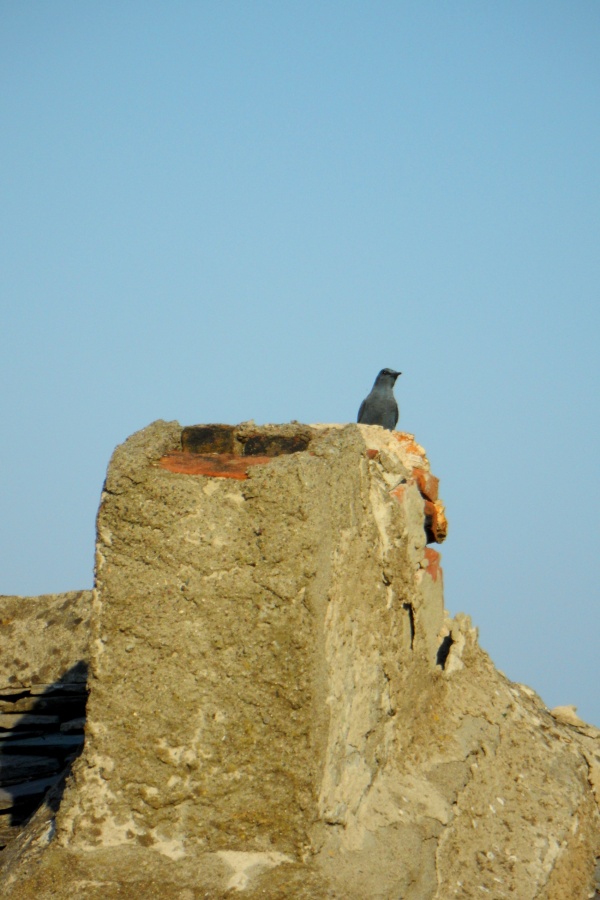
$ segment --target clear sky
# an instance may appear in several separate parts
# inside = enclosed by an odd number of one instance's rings
[[[600,4],[595,0],[527,0],[434,2],[306,0],[184,2],[180,0],[33,0],[25,4],[0,0],[0,239],[1,339],[0,593],[37,594],[92,587],[95,513],[110,453],[131,433],[160,417],[190,424],[205,422],[352,422],[380,367],[399,368],[400,427],[425,445],[449,512],[450,534],[442,549],[447,608],[470,613],[492,658],[510,678],[532,685],[549,705],[576,704],[582,716],[600,726],[597,536],[599,497],[600,143]]]

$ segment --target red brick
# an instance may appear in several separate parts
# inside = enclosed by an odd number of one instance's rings
[[[439,479],[424,469],[416,466],[413,471],[413,475],[416,481],[422,496],[426,499],[434,502],[438,500],[439,490]]]
[[[243,480],[248,477],[247,472],[251,466],[272,462],[274,457],[261,456],[239,457],[228,453],[207,455],[191,453],[183,451],[174,451],[165,455],[159,460],[158,465],[173,473],[214,477],[222,477]]]

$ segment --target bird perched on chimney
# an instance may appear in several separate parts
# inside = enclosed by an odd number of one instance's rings
[[[379,425],[389,430],[394,430],[399,418],[399,409],[393,391],[394,385],[397,378],[401,373],[385,367],[378,374],[371,392],[362,402],[358,413],[357,422],[363,424],[370,424]]]

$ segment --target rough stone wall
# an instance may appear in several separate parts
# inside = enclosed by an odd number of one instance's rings
[[[564,715],[551,715],[531,690],[509,682],[488,660],[467,615],[449,619],[444,610],[440,556],[426,542],[446,536],[445,516],[426,457],[410,436],[386,432],[375,426],[282,426],[188,429],[160,421],[130,438],[112,457],[98,518],[97,568],[86,744],[56,815],[42,808],[3,867],[6,897],[138,897],[217,898],[241,890],[247,897],[433,900],[487,896],[566,900],[591,896],[594,860],[600,849],[598,732]]]
[[[92,591],[73,591],[65,593],[28,597],[0,595],[0,687],[18,690],[43,685],[49,686],[61,682],[85,682],[88,652]]]

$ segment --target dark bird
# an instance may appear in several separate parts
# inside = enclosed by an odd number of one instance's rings
[[[378,374],[371,392],[362,402],[358,413],[357,422],[363,424],[370,424],[379,425],[389,430],[394,430],[399,418],[399,412],[393,389],[397,378],[401,373],[384,367]]]

